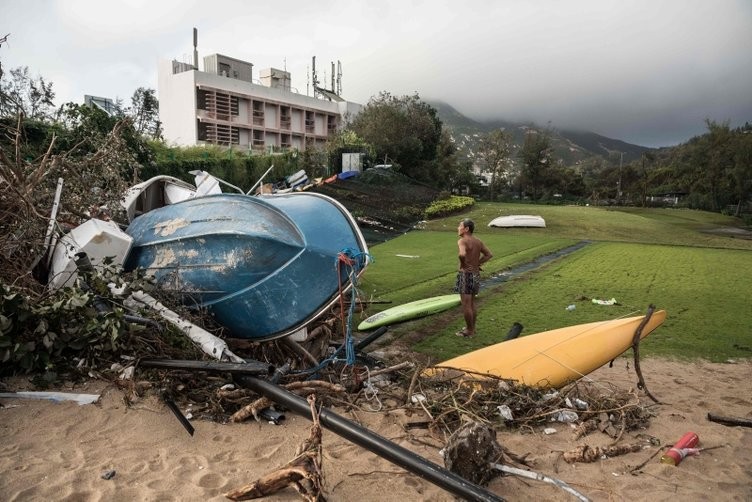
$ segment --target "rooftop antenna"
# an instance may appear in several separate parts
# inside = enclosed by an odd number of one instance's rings
[[[193,63],[196,71],[197,69],[198,71],[198,59],[197,42],[198,36],[196,27],[194,27],[193,30],[193,49],[194,47],[193,56]]]
[[[331,88],[332,92],[336,92],[335,87],[335,65],[333,61],[331,63]]]
[[[312,81],[313,93],[313,97],[317,97],[317,91],[318,81],[316,71],[316,66],[315,64],[316,60],[316,56],[312,56]]]
[[[287,71],[286,68],[286,58],[283,58],[283,70],[286,71]]]
[[[337,65],[337,85],[336,94],[340,95],[341,97],[342,93],[342,70],[341,61],[338,60]]]

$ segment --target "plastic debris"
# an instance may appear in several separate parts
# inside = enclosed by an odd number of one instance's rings
[[[512,412],[508,405],[501,405],[496,407],[501,417],[506,420],[514,420]]]
[[[563,423],[571,423],[575,422],[580,418],[576,412],[568,410],[563,410],[558,413],[552,417],[552,421],[555,421]]]
[[[577,409],[582,410],[586,410],[589,408],[589,404],[586,402],[578,398],[574,398],[573,400],[574,406]]]
[[[101,474],[101,478],[107,480],[109,480],[115,477],[117,471],[113,470],[106,470]]]
[[[417,404],[426,401],[426,397],[422,394],[418,393],[417,394],[413,394],[411,397],[411,401],[412,403]]]
[[[546,428],[543,430],[544,434],[549,435],[554,434],[558,431],[554,428]]]
[[[610,300],[602,300],[593,298],[592,301],[593,304],[610,306],[611,305],[615,305],[617,302],[615,298],[611,298]]]
[[[43,392],[23,391],[25,392],[5,393],[0,393],[0,397],[5,398],[19,398],[32,399],[51,400],[56,402],[65,401],[76,401],[79,405],[90,404],[94,403],[99,400],[100,396],[99,394],[83,394],[59,392]]]
[[[576,305],[575,304],[571,304],[566,307],[567,312],[568,311],[574,311],[576,309]]]
[[[554,390],[550,392],[545,394],[541,397],[541,400],[545,402],[555,398],[559,395],[558,391]]]

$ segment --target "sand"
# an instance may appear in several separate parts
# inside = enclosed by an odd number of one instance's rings
[[[195,434],[191,437],[162,403],[152,397],[126,407],[121,390],[94,380],[60,391],[102,394],[99,403],[80,406],[74,403],[1,398],[0,417],[0,501],[221,501],[225,492],[251,482],[293,458],[297,446],[307,437],[311,421],[288,412],[280,425],[254,421],[225,425],[194,419]],[[629,472],[656,452],[656,447],[591,463],[568,464],[557,457],[579,444],[606,445],[610,438],[598,432],[576,442],[569,424],[554,424],[557,434],[543,435],[542,427],[531,431],[500,432],[497,440],[517,455],[529,454],[535,470],[562,480],[592,500],[752,500],[752,428],[724,426],[707,420],[707,413],[752,419],[752,362],[707,363],[646,359],[641,363],[649,391],[666,403],[656,407],[656,415],[646,429],[625,434],[625,442],[651,436],[670,444],[690,430],[699,435],[701,447],[723,446],[685,459],[678,467],[661,464],[656,456],[634,475]],[[408,500],[455,501],[455,496],[326,430],[323,439],[323,469],[328,501]],[[443,445],[419,429],[404,429],[408,418],[404,409],[389,412],[342,414],[443,467],[439,451]],[[508,500],[576,500],[559,489],[540,482],[505,476],[492,481],[487,489]],[[612,383],[626,390],[634,386],[636,377],[624,358],[610,368],[604,367],[589,375],[595,382]],[[289,487],[266,500],[301,500],[298,494]],[[6,390],[29,390],[23,378],[5,381]],[[101,476],[108,469],[116,472],[110,480]]]

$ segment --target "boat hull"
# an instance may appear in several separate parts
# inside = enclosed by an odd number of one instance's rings
[[[487,374],[506,379],[515,380],[523,384],[531,386],[559,388],[586,375],[625,352],[631,345],[636,330],[645,316],[633,317],[576,325],[539,333],[503,342],[468,353],[443,362],[430,369],[429,374],[441,373],[443,368],[452,368],[468,372]],[[664,309],[653,313],[641,334],[643,339],[664,322],[666,315]]]
[[[511,215],[507,216],[500,216],[490,221],[488,227],[507,228],[523,227],[544,228],[546,227],[545,221],[541,216],[527,215]]]
[[[324,313],[338,297],[340,285],[348,285],[348,269],[336,267],[339,254],[346,251],[360,259],[356,269],[362,270],[366,263],[367,247],[354,219],[339,203],[328,197],[312,193],[291,194],[256,197],[239,194],[220,194],[190,199],[151,211],[136,218],[126,231],[135,241],[125,266],[126,270],[142,268],[155,277],[160,288],[178,293],[185,304],[208,309],[218,322],[229,329],[231,337],[263,340],[286,336],[301,329]]]

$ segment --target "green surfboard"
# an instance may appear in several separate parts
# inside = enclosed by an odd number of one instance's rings
[[[421,317],[437,313],[451,308],[460,304],[460,294],[452,294],[428,298],[408,303],[393,307],[370,316],[359,324],[358,330],[364,331]]]

